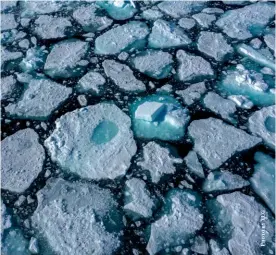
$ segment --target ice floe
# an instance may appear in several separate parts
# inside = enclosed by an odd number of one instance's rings
[[[186,30],[189,30],[195,27],[196,23],[196,21],[194,19],[190,18],[182,18],[178,21],[178,25]]]
[[[16,87],[16,80],[13,75],[9,75],[11,76],[1,77],[1,100],[5,100],[11,98],[12,94],[13,94]]]
[[[204,178],[205,176],[202,165],[201,164],[199,161],[198,157],[195,151],[190,151],[184,159],[185,162],[189,170],[196,175],[201,178]]]
[[[216,19],[216,16],[212,14],[202,13],[197,13],[199,14],[194,14],[192,17],[196,20],[201,27],[205,28],[209,28]]]
[[[17,28],[18,24],[15,19],[15,18],[14,14],[1,14],[1,32],[8,30],[14,29]]]

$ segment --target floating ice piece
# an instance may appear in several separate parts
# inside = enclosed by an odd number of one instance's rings
[[[34,25],[34,33],[41,39],[55,39],[67,37],[73,35],[73,28],[72,24],[68,18],[62,17],[57,17],[49,15],[41,15],[35,20]]]
[[[13,69],[14,67],[18,65],[18,64],[21,60],[23,56],[22,52],[12,52],[3,47],[1,47],[1,69],[2,71],[6,69],[7,70]]]
[[[202,187],[203,191],[208,193],[213,192],[231,191],[242,188],[249,185],[249,182],[245,180],[240,176],[236,174],[232,174],[231,172],[225,171],[216,171],[209,173],[209,174],[205,180]]]
[[[93,32],[100,31],[105,29],[111,25],[113,21],[107,17],[103,16],[98,16],[97,13],[101,9],[95,4],[97,3],[91,3],[90,1],[89,5],[85,6],[81,6],[76,9],[73,13],[73,17],[82,27],[86,32]]]
[[[36,238],[32,237],[30,240],[29,244],[29,248],[28,248],[32,255],[33,254],[39,254],[38,240]]]
[[[274,106],[266,107],[262,108],[261,110],[257,111],[250,116],[248,121],[249,127],[250,132],[254,135],[256,135],[262,138],[265,144],[269,146],[270,148],[275,149],[275,117],[276,119],[275,112],[275,106],[273,105]]]
[[[222,239],[223,243],[229,250],[231,254],[269,254],[269,249],[273,250],[274,244],[274,219],[270,212],[268,211],[251,196],[248,196],[240,192],[235,192],[233,193],[220,195],[215,199],[207,200],[207,204],[211,218],[214,222],[217,235]],[[262,231],[263,227],[262,227],[265,223],[265,231]]]
[[[245,44],[241,44],[237,46],[237,49],[238,53],[263,66],[265,66],[274,70],[275,70],[275,62],[269,59],[265,56],[256,50]]]
[[[145,170],[149,171],[149,172],[151,176],[152,182],[157,183],[159,182],[161,177],[166,174],[173,174],[176,170],[174,164],[180,164],[182,163],[182,159],[171,156],[168,148],[162,147],[158,144],[154,142],[150,142],[145,146],[143,148],[143,160],[138,161],[138,165],[142,167]]]
[[[193,243],[191,247],[191,250],[196,253],[199,254],[207,255],[208,253],[209,248],[208,244],[203,236],[196,236]]]
[[[199,37],[197,46],[199,51],[200,51],[215,59],[217,61],[221,61],[225,60],[226,57],[233,53],[233,49],[227,42],[221,33],[217,33],[205,31],[201,32]]]
[[[43,164],[45,157],[45,153],[43,147],[39,144],[38,140],[38,136],[36,132],[29,128],[21,130],[10,136],[2,140],[1,144],[2,166],[2,182],[1,184],[3,189],[6,189],[12,192],[16,192],[20,193],[25,191],[37,177],[42,170]]]
[[[208,93],[204,98],[203,102],[206,108],[207,108],[215,113],[220,115],[223,119],[230,120],[228,121],[234,122],[233,116],[236,111],[236,104],[232,101],[228,99],[225,99],[217,94],[213,92],[208,92]]]
[[[157,102],[144,102],[143,104],[139,105],[136,111],[135,112],[135,119],[139,119],[149,121],[155,121],[162,112],[166,110],[166,108],[165,104]]]
[[[216,19],[216,16],[212,14],[203,13],[199,13],[192,16],[197,22],[198,22],[201,27],[205,28],[209,28]]]
[[[116,20],[126,20],[132,18],[137,11],[137,10],[134,5],[133,7],[133,2],[131,1],[117,0],[114,0],[110,1],[98,1],[97,4],[104,9],[105,9],[110,17]]]
[[[146,87],[143,82],[139,80],[134,76],[133,72],[127,65],[123,64],[120,63],[113,60],[104,60],[102,64],[103,67],[106,75],[111,78],[118,87],[126,91],[145,91]]]
[[[130,164],[131,157],[136,153],[136,145],[130,128],[131,124],[130,118],[117,107],[113,104],[101,103],[100,104],[89,106],[67,113],[56,121],[56,128],[49,138],[46,139],[45,144],[50,153],[52,160],[60,165],[64,171],[76,174],[83,178],[99,180],[100,179],[112,179],[124,175]]]
[[[150,225],[150,237],[146,248],[150,255],[158,254],[162,251],[174,248],[185,243],[196,234],[196,231],[200,230],[203,224],[203,216],[200,211],[201,203],[201,198],[199,194],[193,191],[185,191],[178,189],[172,189],[166,196],[165,205],[163,208],[163,214],[160,218]]]
[[[168,140],[178,140],[182,138],[185,133],[186,127],[190,119],[189,113],[187,109],[183,109],[176,99],[170,96],[161,94],[151,95],[140,100],[136,100],[130,107],[130,110],[132,118],[132,123],[134,130],[135,136],[148,139],[152,139],[154,138],[167,141]],[[142,106],[145,102],[152,103],[160,103],[165,106],[165,109],[160,112],[155,116],[151,116],[147,113],[145,113],[146,109],[143,109],[144,107],[150,105],[148,104],[144,105],[142,109],[141,107],[138,112],[140,116],[142,111],[143,119],[139,116],[139,120],[136,116],[137,109]],[[153,119],[153,121],[144,120],[144,118],[150,119]]]
[[[205,176],[201,163],[200,163],[197,155],[194,151],[190,151],[184,159],[185,162],[190,171],[196,175],[201,178],[205,178]]]
[[[141,15],[144,19],[149,20],[155,20],[159,19],[163,17],[163,14],[157,9],[150,9],[143,11]]]
[[[149,44],[148,44],[150,48],[156,48],[156,49],[160,48],[162,49],[167,48],[171,48],[176,47],[185,46],[191,43],[192,42],[189,38],[185,33],[183,29],[171,22],[164,21],[159,19],[160,20],[155,21],[152,30],[151,34],[149,36],[148,40]]]
[[[97,95],[101,95],[103,92],[103,87],[106,82],[105,78],[99,73],[98,72],[90,71],[81,78],[78,83],[76,88],[80,93],[90,92]]]
[[[78,64],[79,61],[84,58],[88,50],[88,43],[80,40],[74,39],[68,39],[55,44],[47,58],[44,68],[44,72],[48,75],[53,78],[65,78],[76,77],[82,75],[83,71],[86,70],[84,66]]]
[[[209,242],[210,249],[212,253],[210,254],[215,255],[230,255],[229,251],[224,247],[222,249],[217,242],[215,240],[211,239]]]
[[[128,59],[129,55],[127,52],[122,52],[118,55],[118,59],[122,61],[126,61]]]
[[[138,54],[131,60],[134,67],[139,71],[145,74],[150,77],[157,79],[162,79],[167,77],[171,74],[173,59],[172,60],[172,55],[166,52],[154,50],[148,50]]]
[[[1,77],[1,95],[0,93],[1,100],[4,100],[9,99],[12,95],[16,86],[16,81],[13,75],[9,75],[11,76]]]
[[[206,1],[164,1],[160,3],[159,2],[158,7],[159,9],[166,14],[174,18],[180,18],[185,16],[188,14],[195,13],[201,11],[206,5]]]
[[[196,83],[189,86],[187,89],[183,90],[177,90],[176,93],[178,95],[181,97],[185,104],[190,105],[194,103],[201,98],[201,97],[206,91],[206,87],[204,82],[199,82],[201,83]]]
[[[194,19],[190,18],[182,18],[178,21],[178,25],[183,28],[187,30],[189,30],[193,28],[196,24],[196,21]]]
[[[1,7],[0,5],[1,11],[1,13],[9,13],[13,12],[17,4],[17,1],[1,1]]]
[[[119,238],[120,224],[122,219],[117,207],[117,204],[109,191],[90,183],[75,182],[71,183],[61,179],[50,179],[44,188],[37,193],[38,205],[31,219],[32,227],[34,227],[39,234],[39,243],[45,243],[45,240],[52,251],[58,254],[86,255],[91,254],[99,255],[106,254],[112,254],[116,251],[120,244]],[[41,254],[48,254],[49,250],[43,245]]]
[[[8,30],[14,29],[17,28],[18,24],[15,19],[15,18],[14,14],[1,14],[1,32]]]
[[[129,179],[131,180],[126,181],[125,200],[124,210],[135,220],[137,220],[141,218],[148,218],[152,216],[154,207],[155,205],[154,200],[146,187],[146,183],[145,182],[141,180],[136,178]]]
[[[266,44],[272,51],[275,51],[275,34],[268,34],[263,37]]]
[[[259,38],[255,38],[250,41],[250,45],[255,49],[260,49],[261,45],[262,47],[262,42]]]
[[[3,45],[12,44],[16,42],[17,42],[25,37],[26,37],[27,34],[25,32],[14,29],[7,31],[1,33],[1,44]]]
[[[199,56],[196,56],[189,54],[182,50],[178,50],[176,56],[179,63],[178,72],[178,76],[179,80],[183,81],[200,80],[207,78],[213,77],[214,76],[214,72],[209,62],[207,61],[203,58]]]
[[[30,45],[30,43],[28,39],[24,39],[18,43],[18,46],[24,49],[28,49]]]
[[[242,8],[226,11],[215,24],[219,27],[230,37],[242,40],[248,39],[252,37],[261,35],[264,29],[267,25],[274,17],[274,4],[270,2],[264,2],[258,3],[251,4]]]
[[[48,79],[32,79],[23,93],[23,96],[15,103],[11,103],[5,107],[5,110],[8,115],[12,117],[16,117],[24,119],[37,119],[41,120],[47,119],[54,110],[58,108],[59,105],[67,99],[72,92],[72,89],[61,85]]]
[[[209,118],[207,119],[195,120],[189,125],[188,130],[189,135],[191,136],[194,142],[194,149],[203,159],[207,165],[211,169],[216,169],[236,153],[249,149],[260,143],[262,139],[250,135],[243,131],[227,124],[226,124],[221,120],[213,118]]]
[[[206,8],[202,10],[202,13],[215,14],[223,14],[224,12],[224,10],[219,8],[213,7],[215,8]]]
[[[275,104],[275,95],[269,89],[269,87],[274,87],[274,80],[272,79],[270,80],[257,70],[257,71],[253,68],[249,67],[245,67],[239,63],[235,68],[231,67],[227,69],[227,70],[222,77],[218,84],[218,89],[229,96],[232,95],[239,95],[246,96],[254,105],[261,106],[267,106]]]
[[[257,152],[256,154],[255,152],[254,158],[257,163],[254,167],[254,172],[251,178],[250,179],[251,186],[256,193],[264,200],[267,205],[272,211],[274,214],[275,212],[275,159],[261,152]]]
[[[136,21],[132,21],[128,23],[111,29],[96,38],[95,43],[95,54],[116,54],[122,51],[129,51],[133,49],[143,49],[146,43],[145,37],[149,34],[149,30],[146,24],[142,22]]]
[[[240,95],[230,95],[232,96],[228,96],[228,99],[233,101],[238,107],[246,109],[251,109],[254,105],[251,101],[247,99],[247,97]]]

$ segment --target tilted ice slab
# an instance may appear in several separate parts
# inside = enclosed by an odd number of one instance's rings
[[[111,78],[118,87],[126,91],[142,91],[146,90],[146,87],[143,82],[139,80],[134,76],[133,72],[127,65],[123,64],[120,63],[113,60],[107,60],[103,61],[102,65],[107,76]]]
[[[97,3],[91,3],[90,1],[89,5],[85,6],[81,6],[76,9],[73,13],[73,17],[82,27],[86,32],[93,32],[100,31],[105,29],[111,25],[113,21],[107,17],[103,16],[98,16],[97,14],[100,10],[100,8],[95,4]]]
[[[218,89],[223,92],[227,94],[228,96],[233,95],[239,95],[246,96],[254,105],[261,106],[267,106],[275,104],[275,94],[269,89],[274,87],[274,80],[272,79],[268,80],[266,76],[261,73],[255,68],[246,67],[240,64],[238,64],[235,68],[231,67],[226,70],[218,84]]]
[[[232,101],[228,99],[225,99],[217,94],[213,92],[208,92],[208,94],[204,97],[203,102],[206,108],[207,108],[217,114],[218,114],[224,119],[234,122],[233,115],[236,111],[236,104]]]
[[[41,78],[43,79],[32,79],[21,97],[16,103],[11,103],[5,107],[5,110],[8,115],[12,117],[16,117],[24,119],[47,119],[55,109],[67,99],[72,92],[72,89],[61,85],[48,79]]]
[[[149,34],[149,30],[146,24],[142,22],[136,21],[132,21],[128,23],[111,29],[96,38],[95,43],[95,54],[116,54],[122,51],[129,51],[132,49],[143,49],[146,43],[145,37]]]
[[[177,89],[176,94],[180,96],[183,101],[186,105],[190,105],[194,103],[201,98],[201,97],[206,91],[207,90],[204,82],[199,82],[201,83],[197,83],[190,85],[189,86],[189,87],[183,90],[178,90]]]
[[[200,230],[203,224],[203,216],[200,211],[201,203],[201,198],[199,194],[193,191],[185,191],[178,189],[174,189],[169,191],[165,199],[165,204],[163,208],[163,215],[157,220],[149,226],[150,232],[150,237],[147,246],[147,250],[150,255],[159,254],[161,251],[183,245],[185,243],[196,234],[196,231]]]
[[[142,180],[136,178],[132,178],[132,179],[126,181],[126,185],[124,203],[125,201],[124,210],[135,220],[136,220],[140,218],[147,218],[152,216],[154,207],[155,206],[154,199],[151,195],[146,186],[146,183]]]
[[[207,119],[195,120],[190,124],[188,128],[188,132],[194,142],[194,149],[203,159],[207,165],[211,169],[216,169],[236,153],[249,149],[261,142],[261,139],[254,136],[248,134],[242,130],[236,128],[225,123],[221,120],[213,118],[209,118]]]
[[[212,14],[202,13],[198,13],[192,16],[198,23],[201,27],[205,28],[209,28],[216,19],[216,16]]]
[[[84,178],[97,180],[102,179],[112,179],[124,175],[126,171],[129,167],[131,158],[136,152],[136,145],[130,128],[131,124],[130,118],[115,105],[106,103],[101,103],[96,105],[86,107],[67,113],[56,121],[56,128],[49,138],[46,139],[45,144],[53,161],[58,163],[64,171],[76,174]]]
[[[71,183],[61,179],[50,179],[44,188],[37,193],[38,205],[31,219],[32,226],[38,234],[40,243],[42,248],[42,255],[47,255],[50,249],[57,254],[88,255],[94,254],[96,255],[113,254],[120,245],[119,236],[121,217],[117,207],[117,203],[109,191],[90,183],[75,182]]]
[[[134,5],[134,2],[124,1],[118,0],[120,1],[114,0],[110,1],[98,1],[97,4],[98,5],[102,8],[105,9],[110,17],[116,20],[125,20],[130,18],[133,17],[137,10]]]
[[[256,4],[251,4],[242,8],[226,11],[215,24],[222,29],[224,33],[225,33],[230,37],[235,38],[240,40],[244,40],[262,34],[263,30],[267,25],[274,17],[274,10],[275,8],[273,3],[254,3]]]
[[[10,98],[12,95],[15,89],[16,85],[16,81],[13,75],[8,75],[10,76],[2,77],[1,78],[1,92],[0,96],[1,100],[5,100]]]
[[[33,130],[28,128],[19,131],[12,135],[5,138],[1,143],[2,167],[2,188],[14,192],[20,193],[25,191],[37,177],[42,170],[43,164],[45,157],[45,153],[43,147],[39,144],[38,139],[38,134]]]
[[[231,172],[225,171],[214,171],[210,173],[209,174],[205,180],[202,187],[203,191],[208,193],[211,192],[231,191],[242,188],[249,185],[250,183],[242,178],[242,177],[236,174],[232,174]]]
[[[136,136],[141,138],[152,139],[154,138],[167,141],[168,140],[179,140],[185,135],[186,127],[190,119],[189,111],[181,106],[179,102],[174,98],[170,96],[161,94],[156,94],[135,101],[130,107],[133,129]]]
[[[132,65],[139,71],[145,74],[150,77],[157,79],[162,79],[168,77],[171,73],[173,60],[172,55],[166,52],[154,50],[148,50],[138,54],[134,57],[131,60]]]
[[[65,78],[76,77],[81,75],[85,68],[84,66],[78,63],[85,57],[88,50],[88,43],[77,39],[68,39],[55,44],[52,49],[50,53],[47,57],[46,62],[44,68],[44,72],[48,75],[53,78]]]
[[[238,107],[245,109],[251,109],[254,105],[248,98],[242,95],[230,95],[232,96],[228,96],[228,99],[233,101],[237,106]]]
[[[186,34],[183,29],[171,22],[169,22],[159,19],[159,20],[155,21],[152,30],[151,35],[150,33],[148,40],[149,44],[148,44],[150,48],[162,48],[160,49],[167,48],[185,46],[191,43],[192,42]]]
[[[159,182],[160,178],[166,174],[173,174],[176,170],[176,168],[174,164],[180,164],[182,163],[182,159],[173,157],[170,152],[169,148],[162,147],[158,144],[154,142],[150,142],[144,146],[143,149],[143,159],[140,160],[136,163],[143,168],[142,169],[149,171],[151,178],[152,182],[156,183]]]
[[[73,26],[69,19],[64,17],[57,17],[49,15],[41,15],[35,20],[34,25],[34,33],[41,39],[54,39],[63,38],[68,36],[73,35]]]
[[[229,251],[224,247],[223,248],[221,247],[220,246],[214,239],[210,239],[212,240],[209,240],[209,244],[211,252],[212,255],[230,255]]]
[[[178,72],[178,79],[182,81],[202,80],[206,78],[210,78],[214,76],[214,72],[209,62],[207,61],[203,58],[199,56],[196,56],[189,54],[182,50],[178,50],[176,54],[177,59],[179,63]]]
[[[105,78],[99,73],[98,72],[90,71],[81,78],[78,83],[76,87],[77,90],[82,93],[85,92],[90,92],[97,95],[101,95],[103,93],[103,89],[104,85],[106,82]]]
[[[254,160],[258,163],[254,165],[254,172],[251,178],[250,179],[251,186],[256,193],[262,198],[270,209],[275,213],[275,159],[261,152],[257,152],[254,156]]]
[[[206,5],[206,1],[199,1],[201,2],[195,1],[164,1],[160,3],[159,2],[158,7],[159,9],[166,14],[174,18],[180,18],[186,16],[189,14],[201,11],[205,6]]]
[[[254,197],[248,196],[240,192],[236,192],[228,194],[220,195],[215,199],[209,200],[207,203],[211,217],[213,220],[215,225],[215,229],[219,237],[223,240],[224,244],[232,254],[270,254],[269,250],[271,250],[273,255],[274,239],[274,220],[270,212],[265,209],[261,204],[257,203]],[[265,224],[265,230],[262,231],[263,224]],[[265,247],[261,246],[264,242]]]
[[[261,110],[257,111],[250,116],[248,122],[249,129],[252,134],[261,137],[266,145],[267,145],[273,149],[275,149],[275,117],[276,119],[275,112],[275,106],[273,105],[274,106],[266,107],[262,108]]]
[[[263,38],[267,46],[273,51],[275,51],[275,34],[266,34]]]
[[[17,28],[18,24],[15,19],[15,18],[14,14],[1,14],[1,32],[8,30],[14,29]]]
[[[208,253],[209,247],[207,242],[205,238],[203,236],[199,236],[199,235],[195,237],[194,240],[193,245],[192,243],[191,249],[192,251],[198,253],[196,254],[200,254],[207,255]]]
[[[190,151],[184,159],[185,162],[189,170],[193,173],[201,178],[204,178],[205,176],[201,163],[200,163],[197,155],[196,152],[192,151]]]
[[[233,53],[233,49],[227,42],[221,33],[217,33],[205,31],[201,32],[197,44],[198,50],[213,58],[217,61],[221,61],[225,60],[226,57]]]

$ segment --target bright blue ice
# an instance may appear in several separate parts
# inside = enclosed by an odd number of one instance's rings
[[[95,128],[91,139],[94,143],[99,144],[104,144],[112,140],[117,134],[119,130],[116,124],[110,121],[101,121],[103,122],[99,123],[97,127]]]

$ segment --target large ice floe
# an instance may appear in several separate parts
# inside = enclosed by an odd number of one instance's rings
[[[186,127],[190,119],[189,113],[187,109],[183,108],[177,100],[170,96],[166,95],[157,94],[155,95],[149,96],[136,101],[131,105],[130,109],[134,134],[138,137],[149,139],[156,138],[162,140],[178,140],[182,138],[185,133]]]
[[[45,153],[44,149],[38,140],[38,136],[36,132],[29,128],[21,130],[10,136],[2,140],[1,144],[2,166],[1,165],[2,180],[1,184],[3,189],[6,189],[10,191],[20,193],[25,191],[37,177],[42,170],[43,165],[45,158]]]
[[[102,179],[112,179],[124,175],[130,165],[130,161],[136,150],[136,146],[130,126],[131,122],[129,117],[119,109],[116,105],[107,103],[102,103],[92,106],[88,106],[68,113],[64,115],[56,121],[56,127],[54,131],[44,143],[47,148],[53,161],[58,163],[64,171],[73,173],[84,178],[97,180]]]
[[[68,182],[62,179],[50,179],[44,188],[38,192],[37,197],[38,201],[38,205],[31,219],[32,225],[35,229],[38,237],[42,255],[47,254],[51,251],[57,254],[87,255],[92,254],[98,255],[112,254],[117,250],[120,245],[121,216],[117,204],[110,191],[100,188],[94,184],[78,182]]]
[[[184,246],[188,241],[188,240],[194,236],[198,230],[200,230],[203,224],[203,215],[201,212],[201,196],[194,191],[186,191],[177,189],[173,189],[169,191],[165,198],[165,204],[162,210],[162,216],[154,222],[148,227],[149,239],[147,246],[147,250],[151,255],[155,254],[159,254],[159,252],[163,251],[169,252],[174,248],[178,246]]]

